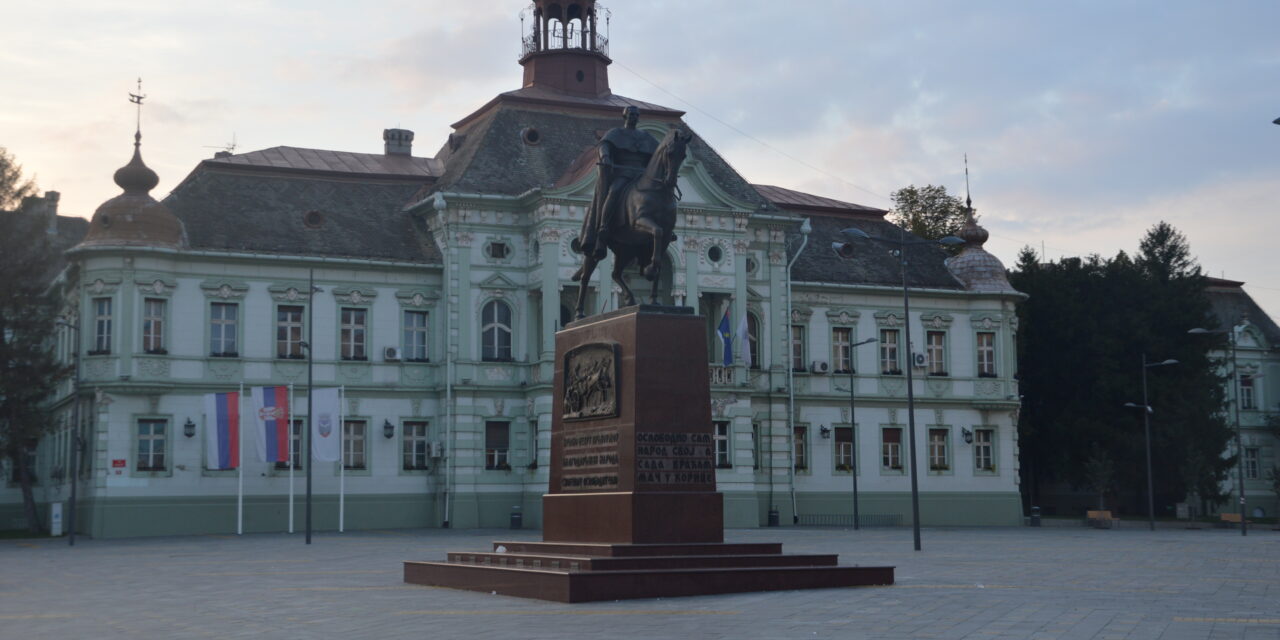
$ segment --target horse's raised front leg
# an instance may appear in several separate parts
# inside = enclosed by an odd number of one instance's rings
[[[579,290],[575,310],[575,319],[581,319],[585,317],[584,308],[590,281],[598,261],[588,253],[584,258],[583,266],[573,279],[579,281]]]
[[[625,303],[621,306],[632,306],[636,304],[635,296],[623,277],[624,269],[631,263],[631,259],[625,259],[621,256],[615,254],[612,272],[612,280],[619,285],[625,297]]]

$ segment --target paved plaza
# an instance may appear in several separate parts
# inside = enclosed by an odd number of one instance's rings
[[[1280,532],[1258,529],[1243,537],[1233,530],[1094,530],[1082,528],[925,529],[922,552],[911,551],[911,529],[786,529],[727,531],[727,541],[783,541],[785,552],[839,552],[843,564],[896,564],[898,584],[888,587],[761,593],[569,605],[402,584],[401,561],[443,559],[447,550],[481,550],[493,539],[541,539],[537,532],[422,530],[317,534],[308,548],[300,535],[211,536],[100,541],[81,539],[73,549],[58,541],[0,541],[0,638],[469,638],[614,638],[1073,638],[1280,638]]]

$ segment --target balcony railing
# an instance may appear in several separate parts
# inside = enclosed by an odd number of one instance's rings
[[[710,384],[713,386],[720,385],[734,385],[736,381],[735,374],[735,368],[731,366],[714,365],[709,365]]]
[[[562,31],[558,29],[553,29],[548,38],[548,42],[544,44],[540,43],[539,37],[532,34],[525,36],[522,42],[521,59],[530,54],[540,51],[568,50],[595,51],[609,57],[609,41],[607,36],[597,33],[595,37],[595,47],[591,46],[590,33],[571,28],[569,30],[567,47]]]

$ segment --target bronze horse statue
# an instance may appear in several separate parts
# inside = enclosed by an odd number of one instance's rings
[[[613,218],[613,227],[607,237],[607,246],[614,256],[612,280],[620,286],[625,297],[625,306],[636,305],[636,297],[622,276],[625,269],[635,261],[646,279],[652,282],[649,302],[657,304],[661,258],[670,242],[676,239],[674,231],[679,193],[677,181],[680,168],[685,159],[692,134],[672,128],[658,146],[645,170],[628,188]],[[573,250],[584,255],[584,265],[573,275],[573,280],[581,282],[575,309],[575,319],[583,319],[587,287],[600,259],[591,249],[583,247],[576,237],[570,245]]]

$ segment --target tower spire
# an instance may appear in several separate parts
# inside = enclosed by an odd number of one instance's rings
[[[969,169],[967,159],[967,151],[964,155],[964,162],[966,185],[966,209],[968,213],[968,217],[972,218],[972,208],[970,192]]]

